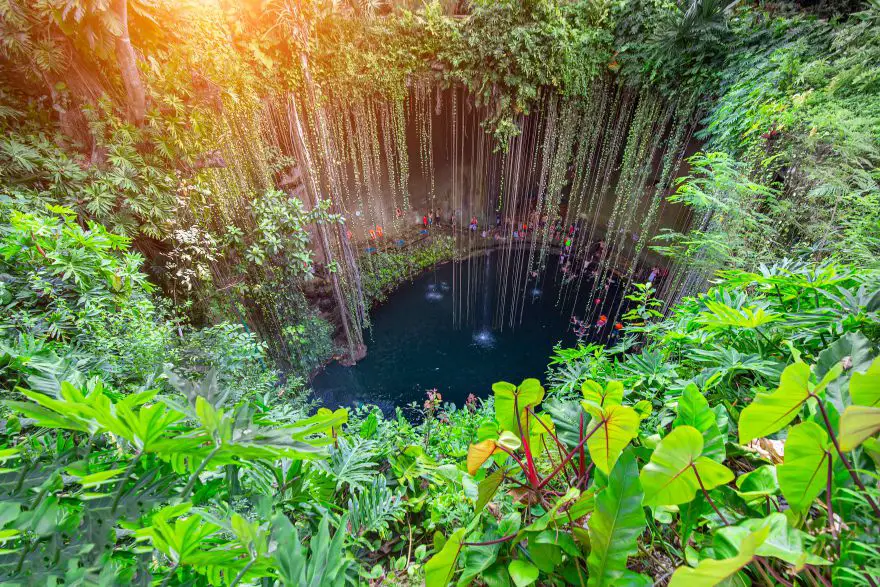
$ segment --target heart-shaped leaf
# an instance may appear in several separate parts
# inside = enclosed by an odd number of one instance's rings
[[[703,436],[704,442],[703,455],[722,463],[726,457],[725,444],[720,430],[717,425],[715,413],[710,409],[708,402],[695,384],[689,384],[684,390],[678,402],[678,415],[672,426],[686,425],[691,426],[700,431]]]
[[[441,550],[424,564],[426,587],[447,587],[454,572],[457,558],[463,538],[465,533],[465,529],[460,529],[449,536]]]
[[[680,567],[674,572],[668,587],[708,587],[717,585],[731,577],[754,559],[757,550],[767,538],[770,528],[764,527],[743,539],[737,556],[720,560],[707,559],[700,561],[696,568]]]
[[[644,494],[643,503],[648,506],[674,505],[690,502],[701,489],[701,485],[707,491],[733,480],[734,475],[727,467],[701,455],[703,451],[703,437],[698,430],[690,426],[679,426],[662,439],[652,454],[649,462],[642,470],[640,478]]]
[[[746,444],[756,438],[767,436],[780,430],[796,418],[802,406],[810,397],[809,381],[810,377],[810,369],[807,364],[799,361],[785,368],[780,379],[780,384],[776,391],[770,394],[760,394],[756,396],[752,403],[741,412],[739,423],[739,439],[742,444]]]
[[[869,438],[880,432],[880,406],[874,407],[859,405],[847,406],[840,420],[840,429],[839,442],[842,450],[849,451],[857,447]]]
[[[607,407],[613,405],[618,405],[622,403],[624,392],[624,388],[622,383],[618,381],[609,381],[604,389],[599,383],[591,380],[586,380],[582,385],[582,394],[585,400],[591,401],[600,406]]]
[[[781,491],[793,510],[800,512],[808,510],[813,501],[827,484],[827,470],[833,455],[827,432],[815,422],[804,422],[790,429],[785,443],[784,462],[776,468]]]
[[[613,405],[601,409],[601,419],[593,419],[598,427],[591,435],[586,444],[595,465],[603,473],[608,474],[614,466],[624,449],[638,433],[640,419],[637,413],[631,407],[620,405]],[[594,406],[587,408],[590,404],[586,401],[582,403],[587,410],[595,410]]]
[[[865,373],[853,373],[850,382],[850,395],[853,403],[858,405],[875,407],[880,405],[880,357],[874,359],[871,365]]]

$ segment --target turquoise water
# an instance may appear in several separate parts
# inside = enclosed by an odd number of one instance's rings
[[[564,309],[559,307],[558,259],[552,259],[541,282],[533,280],[519,287],[527,293],[523,298],[520,320],[511,327],[510,320],[498,320],[498,254],[492,253],[470,261],[470,267],[447,263],[398,288],[383,304],[372,312],[372,329],[366,336],[368,349],[366,357],[352,368],[332,363],[312,380],[313,392],[329,407],[375,404],[388,413],[413,401],[423,403],[427,390],[436,388],[446,401],[462,405],[470,393],[482,398],[490,394],[492,382],[503,380],[517,383],[527,377],[537,377],[543,381],[553,346],[558,342],[571,346],[577,342],[570,321],[573,295],[571,291]],[[590,289],[590,283],[584,279],[577,304],[579,317]],[[460,283],[460,273],[466,276],[469,269],[472,273],[470,304],[463,298],[468,282]],[[594,326],[586,338],[614,336],[610,323],[600,332]],[[610,308],[615,293],[612,287],[604,305]],[[453,320],[454,305],[460,320]],[[457,285],[453,289],[453,269]]]

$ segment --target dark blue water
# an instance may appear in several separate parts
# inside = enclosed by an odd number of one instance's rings
[[[332,363],[312,380],[313,392],[328,407],[375,404],[388,413],[413,401],[423,404],[427,390],[436,388],[446,400],[462,405],[470,393],[483,398],[491,394],[491,383],[503,380],[517,383],[530,376],[544,380],[553,347],[558,341],[571,347],[577,341],[570,322],[573,294],[571,290],[564,310],[557,306],[560,289],[557,258],[553,258],[540,282],[534,279],[519,287],[527,292],[523,299],[521,321],[498,320],[499,273],[497,252],[457,269],[453,288],[453,263],[446,263],[400,287],[379,307],[372,312],[372,330],[366,335],[368,350],[365,358],[352,368]],[[577,305],[579,310],[587,305],[590,283],[584,279]],[[467,272],[472,271],[470,309],[467,315]],[[458,325],[453,318],[453,306],[462,308]],[[587,337],[594,338],[600,334],[594,327]],[[464,285],[460,283],[462,269],[465,277]],[[611,319],[603,335],[611,330]]]

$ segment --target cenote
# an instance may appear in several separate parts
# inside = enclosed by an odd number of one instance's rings
[[[573,346],[576,342],[575,329],[571,322],[574,293],[584,297],[590,293],[591,281],[583,279],[577,292],[564,291],[559,256],[551,256],[544,275],[524,280],[519,307],[503,307],[500,289],[502,253],[492,251],[461,261],[439,265],[398,288],[383,304],[374,309],[366,357],[352,367],[333,362],[313,379],[312,388],[324,406],[377,405],[387,414],[412,402],[422,403],[428,390],[436,389],[446,401],[462,406],[470,393],[482,398],[490,395],[492,383],[501,380],[516,382],[528,377],[543,378],[554,344]],[[610,316],[605,328],[599,328],[593,318],[583,340],[609,341],[615,339],[614,316]],[[620,302],[615,279],[593,314],[615,310]],[[455,281],[469,271],[478,275],[468,296],[468,283],[455,285]]]

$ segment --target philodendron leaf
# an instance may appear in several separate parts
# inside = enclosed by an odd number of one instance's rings
[[[480,468],[495,452],[499,450],[496,440],[490,439],[485,440],[469,446],[467,457],[467,467],[469,475],[475,475]]]
[[[621,583],[621,579],[627,571],[626,565],[628,557],[638,552],[636,541],[646,525],[642,503],[643,495],[638,475],[638,467],[631,448],[624,452],[609,476],[607,486],[596,495],[594,511],[588,522],[590,540],[592,548],[587,563],[589,574],[588,587],[608,586]]]
[[[614,466],[624,449],[638,433],[640,419],[638,414],[631,407],[620,405],[612,405],[601,409],[601,420],[596,412],[596,406],[585,401],[581,404],[589,411],[593,412],[593,420],[598,428],[591,435],[586,444],[590,455],[597,468],[607,475]]]
[[[509,431],[504,430],[497,440],[497,445],[498,445],[510,451],[516,451],[522,446],[522,442],[518,436]]]
[[[738,489],[737,494],[747,502],[762,500],[777,493],[779,489],[779,485],[777,477],[777,468],[772,465],[764,465],[752,471],[737,477],[736,482]]]
[[[726,456],[724,439],[716,422],[716,415],[709,406],[708,402],[695,384],[689,384],[684,390],[678,402],[678,414],[672,426],[689,425],[700,431],[703,436],[704,442],[703,455],[719,462],[723,462]]]
[[[457,558],[466,529],[459,529],[449,536],[441,550],[424,564],[426,587],[447,587],[455,570],[455,566]]]
[[[825,430],[814,422],[807,421],[791,428],[785,443],[784,462],[776,468],[780,489],[794,511],[801,512],[808,510],[813,501],[826,486],[828,465],[834,457],[828,436]]]
[[[742,541],[738,554],[733,557],[721,560],[707,559],[700,561],[696,568],[680,567],[674,572],[668,587],[711,587],[719,584],[731,577],[755,558],[757,549],[763,544],[770,532],[770,527],[765,527],[745,537]]]
[[[622,383],[618,381],[609,381],[604,389],[599,383],[591,380],[586,380],[582,385],[582,394],[585,400],[591,401],[600,406],[607,407],[613,405],[618,405],[622,403],[624,392],[624,388]]]
[[[847,333],[824,350],[818,355],[814,371],[815,376],[821,378],[844,361],[850,362],[853,373],[862,371],[871,364],[871,343],[862,333]],[[826,399],[832,402],[839,413],[843,412],[846,406],[853,402],[850,396],[849,389],[850,377],[844,375],[829,384],[826,393]]]
[[[504,478],[504,470],[500,468],[494,472],[478,484],[478,497],[475,506],[475,514],[477,514],[491,501],[501,484]]]
[[[527,561],[518,559],[511,562],[508,568],[510,576],[516,587],[525,587],[535,582],[538,578],[540,572],[537,566]]]
[[[715,536],[716,553],[721,547],[718,541],[722,540],[739,552],[742,542],[755,532],[765,528],[769,528],[769,533],[766,539],[755,551],[756,555],[776,558],[794,566],[795,571],[800,571],[806,564],[817,565],[830,565],[830,562],[805,550],[805,542],[809,535],[802,531],[791,527],[784,513],[776,512],[762,519],[750,518],[735,526],[729,526],[717,529]]]
[[[850,395],[853,403],[861,406],[880,407],[880,357],[876,357],[865,373],[853,373],[850,382]]]
[[[810,396],[809,382],[810,376],[810,367],[805,363],[799,361],[785,368],[780,379],[780,386],[771,394],[758,394],[750,405],[742,411],[739,421],[739,443],[746,444],[756,438],[760,438],[779,431],[797,417],[800,409]]]
[[[537,379],[525,379],[518,387],[508,382],[500,382],[493,384],[495,414],[495,418],[502,430],[509,431],[519,436],[524,414],[527,407],[534,407],[542,402],[544,395],[544,389]]]
[[[733,480],[734,475],[727,467],[702,455],[703,449],[703,438],[700,432],[691,426],[679,426],[662,439],[652,454],[649,463],[641,470],[640,479],[644,494],[644,505],[654,507],[664,505],[675,505],[690,502],[701,489],[700,482],[703,488],[707,491]]]
[[[496,564],[497,557],[505,543],[497,543],[481,546],[470,546],[462,550],[462,572],[456,583],[458,587],[465,587],[471,584],[476,577],[486,578],[489,568]],[[498,526],[481,537],[481,541],[490,541],[516,532],[519,528],[521,519],[518,513],[510,513],[499,521]],[[506,569],[502,571],[506,579]]]
[[[845,451],[851,451],[869,438],[880,432],[880,406],[876,407],[854,405],[847,407],[840,421],[840,431],[839,440],[840,448]]]

